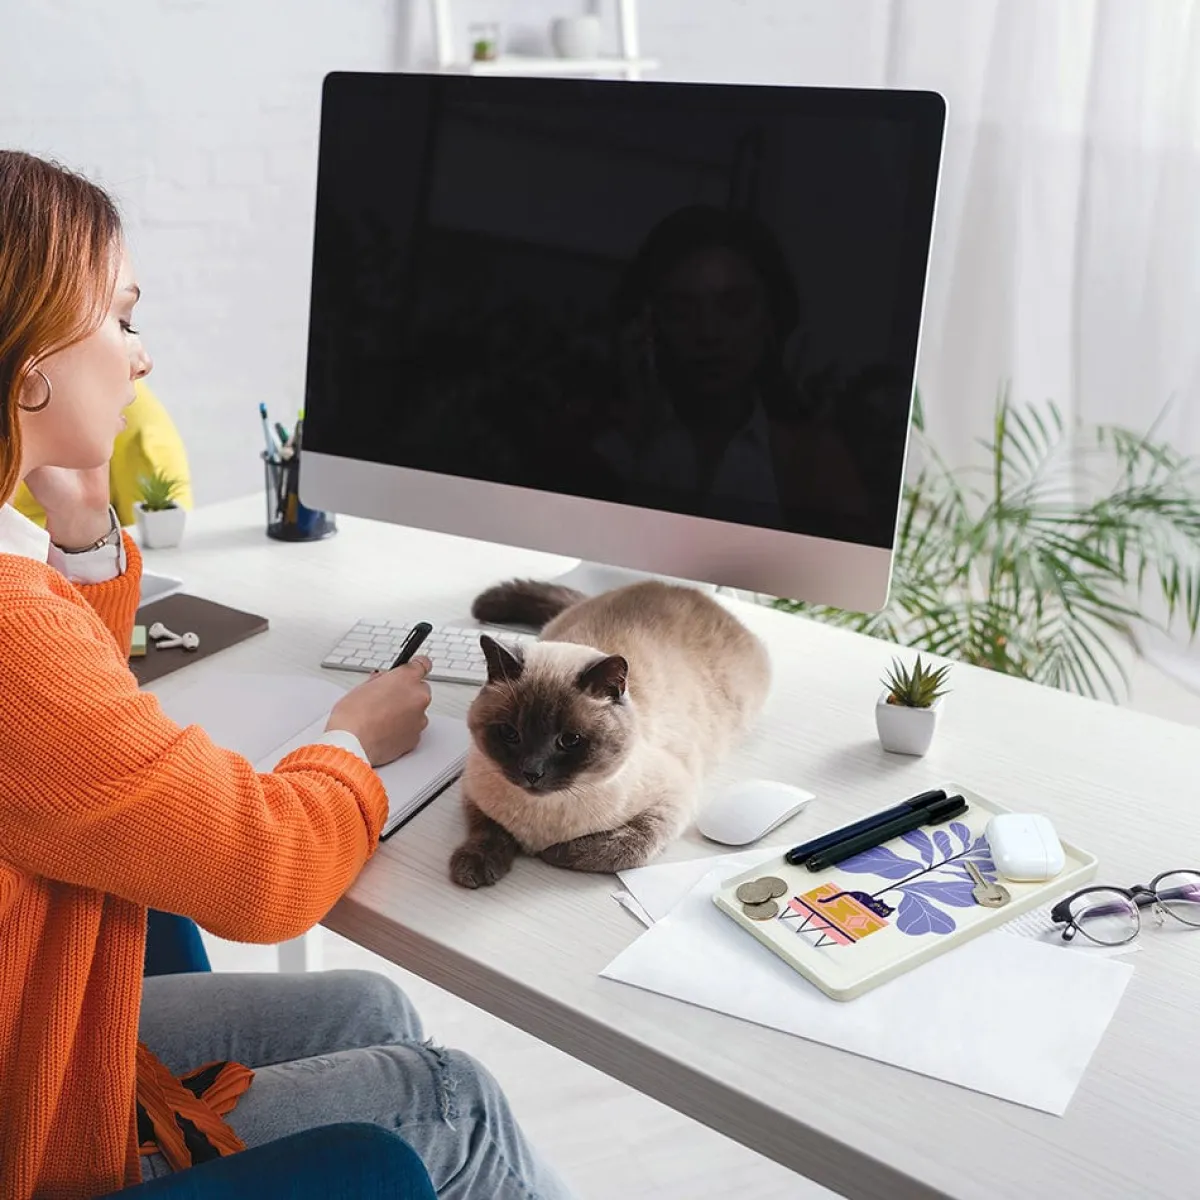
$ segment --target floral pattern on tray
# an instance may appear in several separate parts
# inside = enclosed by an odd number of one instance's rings
[[[894,923],[896,930],[909,936],[948,935],[958,928],[953,909],[975,909],[974,882],[965,864],[970,861],[988,881],[995,881],[997,873],[985,835],[974,836],[966,823],[954,822],[947,829],[915,830],[903,835],[904,854],[888,845],[872,848],[837,865],[847,875],[873,876],[887,885],[877,889],[840,889],[826,884],[791,900],[777,919],[795,925],[796,932],[807,935],[817,947],[852,944]]]

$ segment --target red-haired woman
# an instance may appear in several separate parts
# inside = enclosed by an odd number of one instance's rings
[[[393,1128],[420,1154],[440,1197],[562,1197],[568,1193],[526,1143],[495,1081],[469,1057],[426,1044],[416,1013],[393,983],[372,974],[142,976],[147,907],[185,915],[224,938],[274,944],[314,926],[346,889],[376,846],[387,799],[373,768],[413,749],[426,722],[428,661],[373,677],[336,704],[322,742],[293,752],[269,775],[165,717],[153,696],[139,691],[125,661],[139,593],[140,557],[109,508],[107,466],[125,407],[152,363],[133,324],[139,292],[114,205],[101,189],[58,166],[19,152],[0,152],[0,779],[0,1199],[83,1199],[316,1126],[360,1120]],[[48,515],[44,533],[5,504],[22,480]]]

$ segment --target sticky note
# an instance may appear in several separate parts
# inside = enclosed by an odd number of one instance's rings
[[[136,625],[133,630],[129,655],[131,658],[145,656],[147,651],[147,630],[145,626],[141,625]]]

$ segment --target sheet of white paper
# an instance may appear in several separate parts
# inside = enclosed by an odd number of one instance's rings
[[[648,928],[653,925],[654,921],[631,894],[623,890],[613,893],[613,899],[643,925]]]
[[[1063,1114],[1119,1002],[1133,970],[1127,964],[1071,953],[998,930],[982,936],[851,1002],[838,1002],[827,997],[720,912],[711,901],[712,892],[731,873],[726,863],[706,873],[685,897],[603,970],[601,975],[1057,1115]],[[642,903],[643,888],[629,888]]]
[[[241,754],[253,762],[259,761],[325,715],[346,690],[338,684],[312,676],[282,674],[274,675],[212,671],[161,703],[168,716],[181,725],[197,724],[203,727],[217,745]]]
[[[760,846],[727,854],[654,865],[618,872],[622,884],[654,921],[661,919],[706,875],[719,867],[723,871],[722,880],[730,878],[759,864],[768,862],[773,856],[781,857],[793,842],[775,848]]]
[[[1137,941],[1118,946],[1102,946],[1082,936],[1076,936],[1069,944],[1062,940],[1062,927],[1055,924],[1050,918],[1050,907],[1042,907],[1020,915],[1002,927],[1003,931],[1027,938],[1077,954],[1085,954],[1091,957],[1114,957],[1137,952],[1141,949]]]

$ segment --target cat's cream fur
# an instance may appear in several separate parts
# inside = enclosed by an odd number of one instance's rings
[[[770,682],[769,660],[763,644],[721,605],[698,590],[649,582],[583,600],[542,585],[518,583],[491,590],[477,601],[476,614],[492,620],[516,621],[556,607],[546,599],[551,593],[568,606],[545,626],[540,640],[515,657],[487,645],[491,679],[474,703],[469,717],[474,741],[462,783],[472,831],[452,863],[452,876],[466,887],[496,881],[518,850],[581,870],[619,870],[646,862],[680,834],[694,817],[705,773],[729,753],[761,710]],[[501,749],[489,731],[532,710],[550,712],[561,727],[587,731],[598,759],[558,789],[535,791],[514,781],[489,750]],[[617,679],[610,693],[582,687],[579,680],[591,666]],[[620,659],[628,665],[623,681]]]

